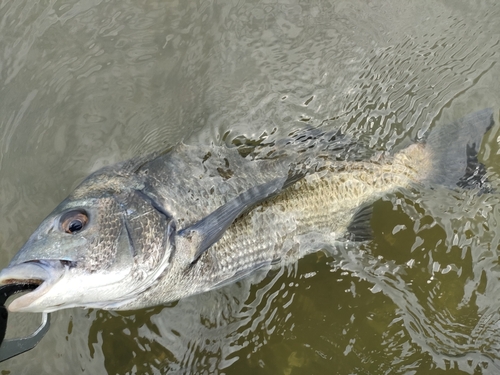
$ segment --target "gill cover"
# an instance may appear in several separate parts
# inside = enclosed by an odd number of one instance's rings
[[[124,215],[124,230],[127,236],[134,263],[132,271],[133,276],[129,281],[131,288],[130,293],[136,295],[151,286],[166,269],[171,262],[175,249],[174,243],[175,223],[171,216],[148,194],[140,190],[134,190],[124,198],[119,199]],[[130,296],[125,300],[128,301]]]

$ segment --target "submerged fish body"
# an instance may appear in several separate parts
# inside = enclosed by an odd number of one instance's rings
[[[307,136],[300,135],[271,146],[256,146],[247,156],[235,148],[186,146],[182,144],[161,155],[135,159],[99,170],[83,181],[41,224],[5,269],[0,272],[0,283],[39,282],[39,288],[14,300],[8,308],[12,311],[51,311],[75,306],[111,309],[135,309],[164,303],[213,289],[239,279],[259,269],[294,261],[311,251],[326,249],[341,241],[367,239],[371,203],[385,193],[424,184],[451,186],[483,186],[484,170],[476,155],[484,133],[493,123],[492,110],[483,110],[433,132],[425,142],[414,144],[392,155],[384,155],[363,160],[349,158],[347,150],[352,144],[343,138],[311,130]]]

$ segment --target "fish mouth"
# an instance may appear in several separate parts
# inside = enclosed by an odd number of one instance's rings
[[[8,309],[11,312],[41,312],[47,310],[40,306],[36,306],[40,300],[64,274],[64,266],[62,262],[57,260],[36,260],[8,266],[0,272],[0,285],[15,284],[31,284],[38,285],[35,289],[16,298],[9,304]]]

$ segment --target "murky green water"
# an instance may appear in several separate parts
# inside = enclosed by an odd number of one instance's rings
[[[87,174],[104,165],[179,142],[230,144],[239,136],[276,138],[306,124],[349,132],[375,151],[388,150],[437,126],[479,109],[493,106],[497,123],[500,98],[500,5],[494,1],[259,1],[7,1],[0,3],[0,267],[4,267],[42,219]],[[376,202],[373,223],[375,240],[336,259],[317,253],[273,274],[252,277],[222,289],[152,309],[122,313],[76,309],[55,313],[51,330],[35,350],[0,364],[0,374],[161,374],[166,373],[287,374],[495,374],[500,372],[500,235],[497,228],[500,217],[499,193],[478,195],[474,192],[437,189],[394,194]],[[480,152],[493,186],[500,192],[499,130],[496,126],[488,135]],[[24,324],[34,324],[34,316],[13,317]]]

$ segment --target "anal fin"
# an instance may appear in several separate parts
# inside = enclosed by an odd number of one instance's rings
[[[367,204],[361,206],[355,213],[350,223],[347,228],[347,232],[346,236],[348,240],[355,241],[370,241],[373,237],[373,232],[371,226],[371,220],[373,212],[373,204]]]

